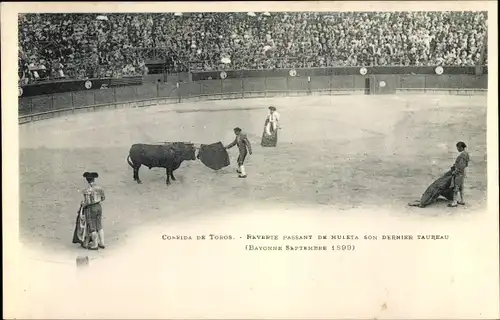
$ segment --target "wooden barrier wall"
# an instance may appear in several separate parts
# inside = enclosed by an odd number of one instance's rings
[[[359,91],[369,94],[389,94],[394,93],[399,89],[420,89],[424,90],[445,89],[488,89],[487,75],[456,74],[450,75],[397,75],[377,74],[364,76],[359,75],[304,76],[231,78],[177,83],[144,83],[140,85],[125,87],[116,87],[59,93],[19,98],[19,118],[28,117],[41,113],[55,113],[64,110],[71,110],[93,106],[116,104],[128,102],[161,99],[175,103],[179,103],[186,99],[209,96],[216,99],[276,96],[277,95],[304,95],[316,93],[325,94],[334,94]]]

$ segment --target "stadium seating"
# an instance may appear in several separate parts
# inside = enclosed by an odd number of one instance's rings
[[[150,60],[170,59],[173,71],[233,69],[261,69],[342,66],[413,65],[473,66],[480,63],[480,54],[487,28],[487,14],[483,12],[369,12],[317,13],[311,12],[283,13],[258,13],[110,14],[26,14],[19,17],[19,79],[25,83],[44,78],[84,78],[109,76],[118,77],[147,73],[146,62]],[[221,63],[222,58],[230,59],[230,63]]]

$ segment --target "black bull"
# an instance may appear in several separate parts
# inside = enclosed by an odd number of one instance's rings
[[[192,143],[174,142],[174,143],[159,145],[139,144],[135,144],[131,146],[127,160],[128,164],[133,168],[133,178],[137,183],[141,183],[139,176],[139,168],[143,165],[149,168],[149,169],[157,167],[166,169],[166,184],[170,186],[170,178],[175,181],[176,180],[172,173],[179,168],[183,161],[196,160],[196,148]]]

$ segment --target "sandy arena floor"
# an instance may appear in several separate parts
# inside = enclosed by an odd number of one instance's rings
[[[105,189],[108,198],[103,206],[105,228],[109,247],[116,246],[130,235],[133,227],[148,223],[166,223],[196,218],[211,210],[234,208],[239,204],[248,206],[280,203],[295,206],[328,206],[337,210],[335,215],[352,208],[373,208],[395,210],[405,215],[420,215],[467,214],[486,205],[486,97],[476,96],[391,95],[387,96],[345,96],[230,100],[94,112],[42,121],[20,126],[20,230],[22,242],[38,247],[80,250],[70,243],[80,198],[79,189],[84,186],[83,171],[97,171],[100,175],[98,181]],[[140,169],[142,185],[136,184],[126,160],[131,143],[153,143],[163,141],[192,141],[198,143],[230,142],[234,137],[231,129],[236,126],[244,128],[253,144],[254,154],[247,158],[246,168],[249,176],[246,180],[238,179],[235,172],[236,148],[230,150],[232,166],[215,173],[200,162],[185,162],[175,173],[177,180],[168,188],[164,181],[164,169]],[[468,144],[471,159],[466,186],[467,207],[453,210],[440,203],[426,209],[408,208],[408,202],[419,198],[429,184],[452,165],[456,155],[455,142],[462,139]],[[269,105],[275,105],[283,116],[278,148],[262,148],[260,144],[263,122]]]

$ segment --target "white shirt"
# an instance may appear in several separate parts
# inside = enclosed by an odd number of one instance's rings
[[[279,113],[276,111],[275,110],[272,114],[271,111],[268,116],[268,120],[271,122],[278,122],[280,117]]]
[[[104,201],[105,195],[104,197],[104,192],[102,188],[94,183],[91,183],[82,191],[84,200],[84,203],[88,205],[96,204],[101,202]]]

